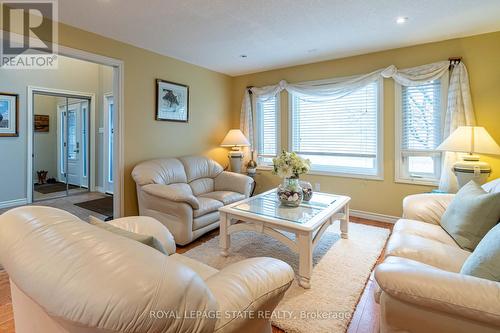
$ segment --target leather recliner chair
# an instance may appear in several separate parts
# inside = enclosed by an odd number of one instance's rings
[[[216,162],[206,157],[200,156],[189,156],[177,158],[169,158],[145,161],[139,164],[133,169],[132,176],[136,183],[139,209],[139,215],[153,217],[165,225],[174,236],[177,244],[185,245],[209,231],[219,227],[219,214],[218,209],[224,206],[247,198],[250,194],[253,183],[253,179],[245,175],[226,171]]]
[[[271,325],[266,314],[274,309],[293,280],[294,275],[290,266],[282,261],[270,258],[254,258],[241,261],[219,271],[194,260],[172,253],[176,250],[173,238],[166,228],[157,221],[148,217],[129,217],[115,220],[109,223],[127,230],[149,235],[154,235],[171,255],[166,255],[148,246],[84,222],[68,212],[49,207],[29,206],[10,210],[0,216],[0,262],[9,274],[15,323],[17,333],[48,332],[52,333],[127,332],[147,333],[240,332],[271,332]]]

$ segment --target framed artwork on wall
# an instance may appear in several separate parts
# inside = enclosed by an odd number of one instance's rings
[[[189,86],[172,82],[156,79],[156,110],[155,119],[159,120],[179,122],[188,122],[189,114]]]
[[[49,115],[35,115],[34,118],[34,131],[37,132],[49,132]]]
[[[18,123],[19,109],[19,94],[0,93],[0,137],[18,137],[19,135],[18,131],[19,127]]]

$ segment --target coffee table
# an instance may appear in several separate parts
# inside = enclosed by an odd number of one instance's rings
[[[231,242],[231,234],[242,231],[252,231],[261,233],[271,236],[299,254],[299,271],[298,276],[299,284],[304,288],[309,289],[313,263],[313,251],[326,229],[336,220],[340,220],[340,232],[342,238],[348,238],[349,208],[351,197],[315,192],[310,202],[302,202],[299,207],[290,207],[282,206],[276,196],[276,190],[274,189],[255,196],[220,208],[220,247],[222,256],[228,256]],[[287,237],[283,232],[291,233],[295,235],[294,239]]]

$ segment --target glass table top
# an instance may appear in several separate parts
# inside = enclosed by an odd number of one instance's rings
[[[312,199],[308,202],[303,201],[299,207],[289,207],[281,205],[274,190],[272,192],[254,197],[248,201],[232,207],[233,208],[238,210],[274,218],[286,220],[291,222],[303,224],[308,222],[312,218],[336,201],[336,196],[322,193],[314,193]]]

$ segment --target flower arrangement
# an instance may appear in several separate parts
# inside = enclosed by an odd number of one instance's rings
[[[273,174],[277,175],[283,178],[299,178],[300,175],[307,173],[310,169],[311,164],[309,159],[304,159],[299,156],[293,152],[289,152],[283,151],[277,158],[273,158]]]
[[[298,207],[304,198],[303,190],[299,184],[299,176],[306,173],[310,170],[310,160],[299,157],[296,153],[283,151],[278,157],[273,159],[273,174],[277,175],[283,178],[283,184],[278,187],[276,193],[279,201],[285,206]]]

